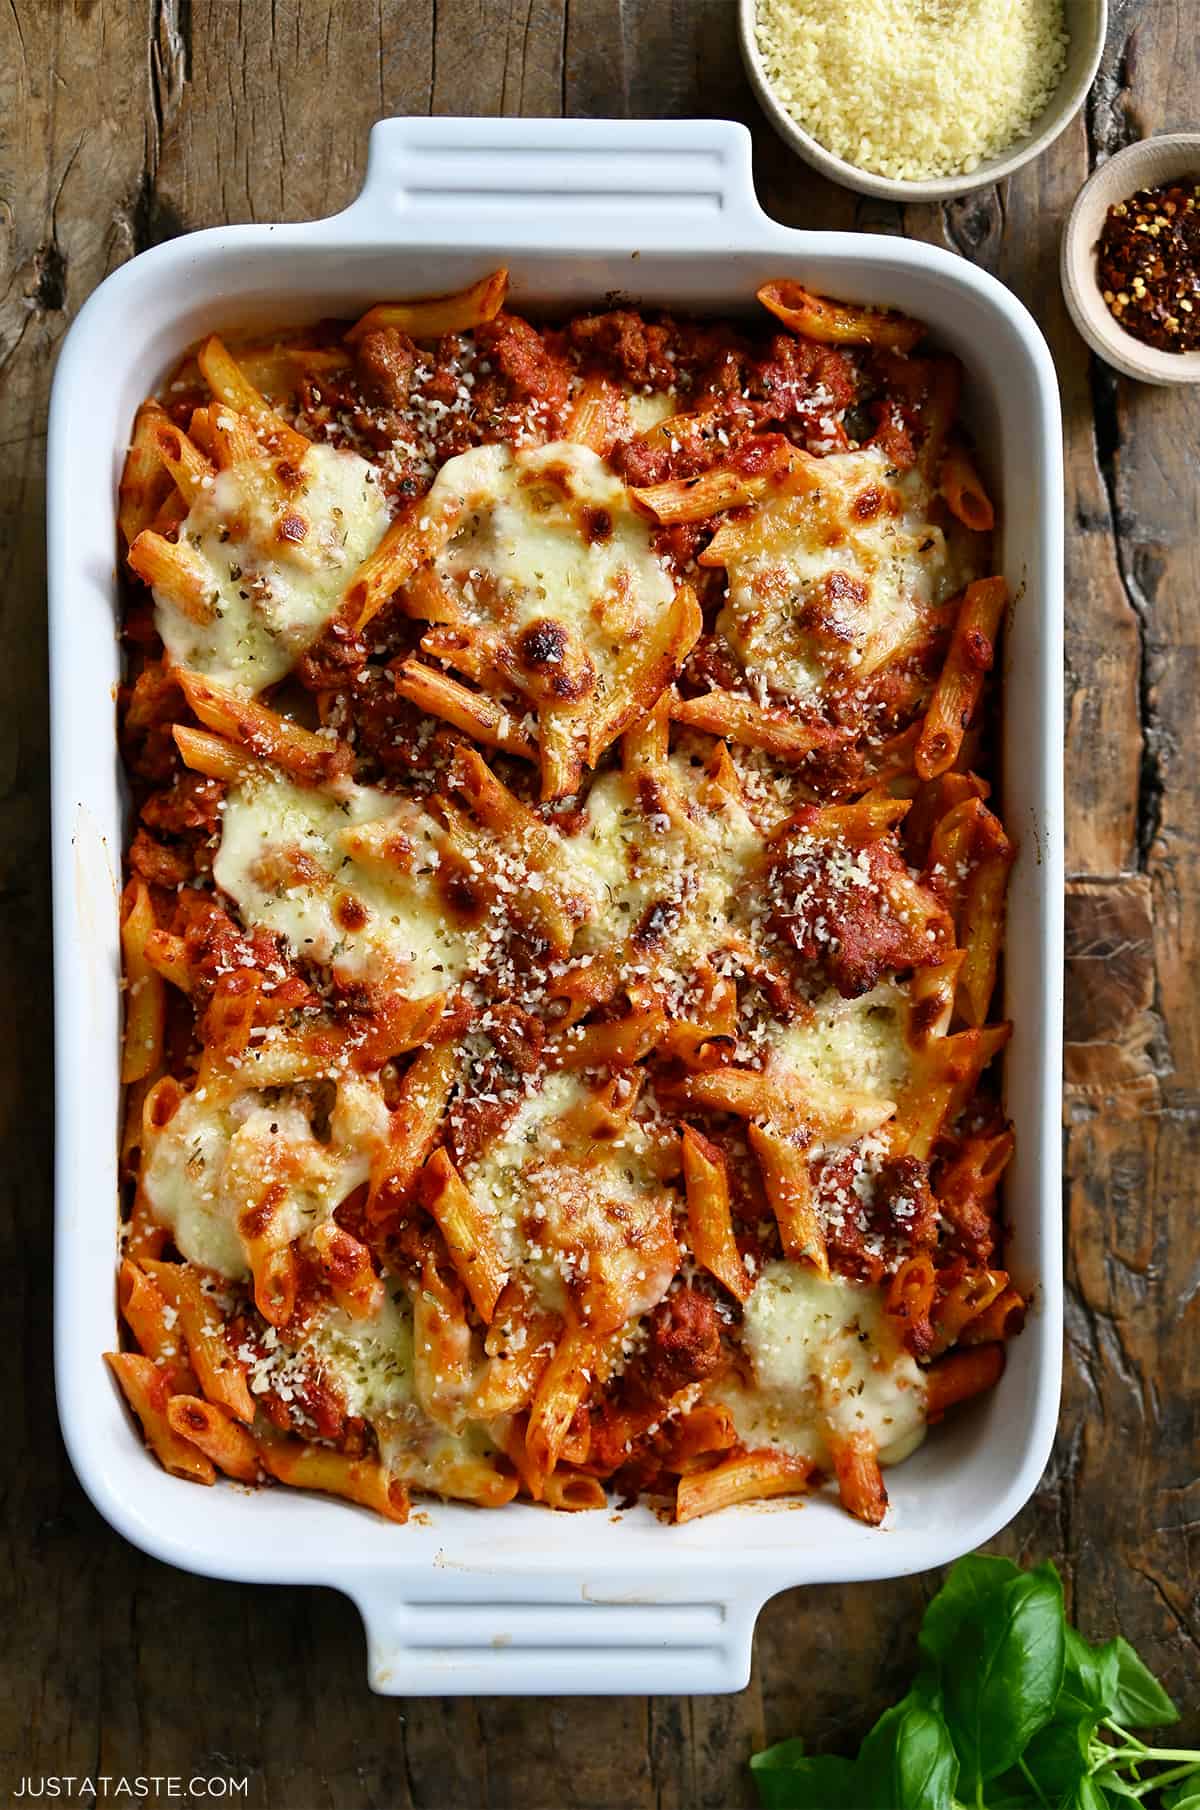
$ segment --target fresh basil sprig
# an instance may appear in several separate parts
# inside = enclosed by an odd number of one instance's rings
[[[919,1636],[921,1666],[909,1695],[881,1715],[854,1759],[806,1754],[801,1740],[787,1740],[752,1757],[751,1768],[763,1810],[1111,1810],[1112,1805],[1152,1810],[1200,1810],[1200,1751],[1150,1747],[1131,1731],[1177,1722],[1176,1706],[1127,1642],[1119,1637],[1093,1646],[1066,1622],[1059,1574],[1050,1563],[1025,1571],[1006,1559],[974,1554],[958,1563],[926,1610]]]

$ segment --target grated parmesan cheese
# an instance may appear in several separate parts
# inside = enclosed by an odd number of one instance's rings
[[[1056,89],[1065,66],[1069,42],[1062,0],[757,0],[757,37],[767,79],[785,111],[828,150],[855,166],[898,180],[918,180],[966,174],[1026,138]]]

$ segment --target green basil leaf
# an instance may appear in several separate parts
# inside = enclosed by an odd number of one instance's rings
[[[910,1690],[909,1695],[937,1714],[942,1714],[942,1691],[938,1666],[925,1657],[921,1662]]]
[[[1051,1720],[1062,1682],[1065,1653],[1065,1627],[1061,1583],[1053,1566],[1043,1565],[1010,1580],[1001,1590],[990,1589],[962,1618],[953,1652],[943,1670],[945,1716],[970,1790],[1014,1766],[1032,1737]]]
[[[1179,1720],[1179,1712],[1171,1699],[1131,1646],[1122,1637],[1117,1637],[1098,1650],[1115,1652],[1117,1672],[1117,1688],[1107,1712],[1118,1724],[1127,1729],[1168,1725]]]
[[[792,1736],[752,1755],[749,1764],[753,1772],[773,1770],[795,1766],[802,1758],[806,1757],[806,1745],[802,1738]]]
[[[1091,1737],[1095,1725],[1089,1716],[1073,1720],[1064,1718],[1056,1711],[1055,1718],[1032,1737],[1021,1756],[1022,1763],[1034,1777],[1038,1786],[1051,1801],[1068,1798],[1088,1772]]]
[[[926,1608],[919,1635],[919,1646],[923,1655],[937,1667],[945,1660],[952,1659],[963,1622],[967,1617],[978,1614],[986,1602],[1001,1595],[1011,1582],[1022,1575],[1020,1569],[1009,1559],[974,1553],[958,1561],[951,1569],[941,1589]]]
[[[789,1739],[751,1757],[750,1766],[762,1810],[857,1810],[856,1768],[854,1762],[835,1756],[807,1756],[801,1739]]]
[[[1117,1692],[1118,1662],[1111,1642],[1104,1646],[1093,1646],[1070,1625],[1065,1628],[1065,1662],[1063,1683],[1056,1709],[1056,1719],[1087,1715],[1093,1718],[1093,1726],[1109,1713]]]
[[[1162,1810],[1200,1810],[1200,1777],[1193,1776],[1178,1781],[1174,1786],[1167,1788],[1161,1799]]]
[[[1108,1803],[1114,1805],[1142,1804],[1144,1809],[1144,1801],[1139,1798],[1133,1783],[1120,1775],[1117,1771],[1106,1768],[1093,1775],[1093,1780],[1102,1790]]]
[[[912,1693],[883,1714],[863,1741],[855,1775],[863,1810],[951,1810],[959,1767],[953,1744],[942,1718]]]
[[[1062,1800],[1065,1810],[1109,1810],[1109,1802],[1102,1789],[1093,1779],[1085,1777],[1077,1785],[1073,1795]]]

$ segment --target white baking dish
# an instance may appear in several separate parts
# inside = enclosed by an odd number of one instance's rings
[[[49,479],[58,1130],[56,1352],[59,1411],[73,1465],[96,1506],[124,1536],[159,1558],[201,1573],[250,1582],[317,1582],[347,1591],[367,1621],[371,1684],[388,1693],[637,1693],[734,1690],[747,1682],[754,1617],[767,1597],[791,1584],[888,1578],[944,1563],[993,1535],[1029,1498],[1048,1456],[1057,1413],[1061,1333],[1059,1146],[1062,852],[1061,722],[1062,488],[1058,394],[1048,351],[1030,316],[996,280],[941,251],[901,239],[788,231],[763,216],[752,193],[749,134],[734,124],[420,119],[377,124],[363,194],[345,213],[313,225],[223,228],[172,241],[115,272],[83,308],[60,357],[50,418]],[[118,903],[123,796],[114,740],[115,489],[135,406],[201,331],[353,314],[377,298],[452,290],[502,262],[512,269],[514,305],[579,310],[615,294],[689,310],[746,311],[761,281],[790,273],[837,297],[893,304],[928,321],[968,367],[966,409],[1005,507],[1001,567],[1022,590],[1005,643],[1004,811],[1021,844],[1012,884],[1006,987],[1016,1030],[1007,1061],[1007,1103],[1019,1140],[1007,1192],[1012,1266],[1038,1303],[996,1392],[939,1431],[888,1479],[893,1505],[884,1530],[868,1529],[825,1500],[744,1508],[674,1529],[646,1510],[553,1517],[528,1505],[492,1512],[428,1502],[406,1528],[301,1492],[198,1488],[167,1476],[146,1453],[99,1355],[116,1340],[114,1291],[118,1029]]]

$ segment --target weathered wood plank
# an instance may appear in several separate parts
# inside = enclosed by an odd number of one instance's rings
[[[1045,328],[1062,380],[1066,418],[1070,866],[1068,998],[1070,1309],[1062,1434],[1041,1490],[1000,1546],[1022,1557],[1059,1559],[1080,1621],[1094,1635],[1119,1626],[1194,1706],[1197,1657],[1196,1323],[1200,1244],[1191,1209],[1200,1133],[1196,992],[1198,766],[1190,745],[1197,683],[1195,417],[1191,394],[1137,391],[1090,362],[1063,313],[1056,272],[1058,226],[1090,162],[1139,132],[1189,125],[1200,67],[1185,0],[1115,0],[1108,56],[1087,117],[1016,181],[944,208],[902,210],[831,188],[798,164],[759,120],[737,59],[732,0],[349,0],[335,8],[308,0],[244,7],[217,0],[140,0],[71,7],[16,0],[0,18],[0,246],[0,563],[9,631],[0,688],[0,922],[8,951],[0,997],[22,1036],[0,1047],[0,1183],[5,1196],[0,1398],[21,1422],[29,1458],[13,1479],[0,1610],[23,1638],[6,1656],[0,1732],[3,1771],[250,1771],[253,1802],[293,1810],[333,1807],[684,1806],[750,1803],[744,1758],[761,1740],[799,1731],[819,1746],[846,1746],[905,1684],[928,1579],[787,1593],[762,1615],[752,1689],[735,1699],[389,1703],[366,1693],[361,1630],[351,1605],[327,1592],[250,1590],[192,1579],[137,1556],[102,1525],[71,1479],[52,1427],[48,1355],[48,1047],[43,1015],[46,944],[44,660],[40,627],[42,431],[50,365],[66,321],[102,275],[133,251],[174,232],[228,220],[315,217],[345,204],[360,185],[368,126],[387,111],[736,117],[753,122],[759,193],[778,219],[809,226],[910,234],[980,261],[1023,294]]]
[[[1083,879],[1068,884],[1066,920],[1066,971],[1065,1078],[1070,1104],[1123,1112],[1153,1110],[1159,1103],[1159,1075],[1165,1062],[1162,1020],[1155,1008],[1155,960],[1152,888],[1146,875],[1133,875],[1114,881]]]
[[[0,1770],[7,1790],[27,1771],[83,1771],[94,1763],[99,1742],[105,1653],[99,1640],[98,1554],[121,1549],[88,1508],[68,1470],[55,1427],[50,1357],[50,1038],[47,971],[49,909],[46,834],[48,740],[45,692],[43,494],[46,405],[54,356],[70,315],[129,249],[143,171],[148,19],[142,6],[107,20],[96,10],[21,5],[0,12],[0,564],[5,653],[0,669],[0,1001],[8,1033],[0,1050],[0,1256],[5,1268],[0,1345],[0,1394],[11,1439],[23,1455],[7,1472],[0,1616],[12,1632],[0,1702]]]

